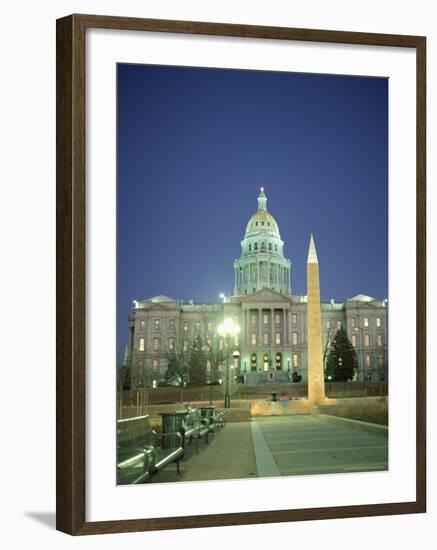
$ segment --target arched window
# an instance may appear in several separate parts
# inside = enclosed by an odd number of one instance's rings
[[[263,370],[268,372],[270,364],[270,359],[268,354],[266,352],[263,357]]]
[[[250,243],[248,248],[249,252],[251,252],[251,245]]]
[[[256,371],[257,369],[257,357],[256,353],[252,353],[251,358],[251,369],[252,371]]]
[[[275,243],[275,252],[277,252],[277,246]]]
[[[258,243],[254,243],[254,250],[256,251],[258,248]]]
[[[276,370],[281,370],[282,368],[282,356],[281,352],[277,352],[275,356],[275,362]]]
[[[261,244],[261,250],[265,250],[266,248],[266,243],[263,241]]]
[[[272,243],[269,243],[268,246],[270,252],[272,249]]]

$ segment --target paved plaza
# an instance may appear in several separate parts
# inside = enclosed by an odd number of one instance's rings
[[[194,443],[187,448],[185,457],[181,464],[181,475],[176,474],[176,468],[171,466],[153,477],[152,483],[249,478],[262,477],[372,471],[388,470],[388,431],[383,429],[367,430],[365,423],[343,421],[324,415],[296,415],[288,416],[257,417],[248,422],[229,423],[210,439],[209,445],[200,442],[198,454]]]
[[[295,415],[295,416],[261,417],[252,419],[251,424],[257,468],[257,476],[262,477],[268,476],[322,474],[346,472],[386,470],[388,466],[388,450],[387,431],[369,431],[362,429],[366,424],[351,422],[339,422],[324,415],[317,416],[309,415]]]

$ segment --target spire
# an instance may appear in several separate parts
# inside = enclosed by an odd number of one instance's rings
[[[310,243],[307,263],[318,263],[318,260],[315,246],[312,232],[311,234]]]
[[[267,198],[264,191],[264,187],[261,187],[260,190],[258,197],[258,210],[267,210],[266,206],[267,200]]]

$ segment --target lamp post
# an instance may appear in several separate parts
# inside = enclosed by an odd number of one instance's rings
[[[225,389],[224,408],[230,408],[230,376],[229,353],[229,339],[237,336],[240,332],[240,326],[231,318],[227,318],[222,323],[218,325],[217,329],[220,336],[224,338],[225,343],[226,347],[226,368],[225,385]]]

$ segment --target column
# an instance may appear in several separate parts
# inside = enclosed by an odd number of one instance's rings
[[[287,343],[290,344],[291,340],[291,312],[292,311],[288,310],[288,318],[287,335]]]
[[[281,341],[283,345],[284,345],[286,341],[287,325],[287,312],[284,307],[283,309],[282,307],[282,334]]]
[[[324,376],[322,342],[321,319],[320,286],[319,271],[319,267],[313,236],[311,235],[309,251],[307,263],[307,292],[308,296],[307,311],[308,353],[308,400],[310,404],[316,406],[325,400],[325,391]]]

